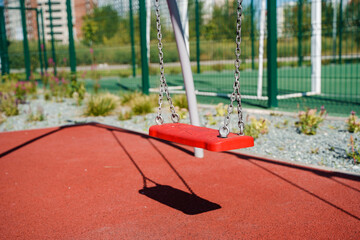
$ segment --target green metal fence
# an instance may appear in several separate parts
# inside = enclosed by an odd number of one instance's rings
[[[241,92],[244,97],[243,103],[248,106],[265,108],[278,105],[280,109],[296,111],[305,107],[318,107],[324,105],[330,113],[348,114],[351,110],[360,111],[360,28],[359,24],[360,0],[321,0],[321,91],[314,94],[312,85],[314,70],[312,59],[312,43],[313,32],[311,18],[312,5],[316,0],[276,0],[262,7],[263,0],[243,0],[243,19],[241,51]],[[83,18],[82,37],[75,42],[77,70],[79,78],[84,78],[90,91],[94,83],[93,79],[100,77],[101,90],[112,92],[147,89],[146,80],[148,75],[150,91],[155,91],[159,82],[159,74],[154,1],[151,1],[151,16],[146,18],[146,10],[148,1],[142,0],[145,7],[140,25],[140,0],[108,0],[99,2],[99,6]],[[214,5],[214,1],[196,0],[177,0],[181,10],[187,2],[188,14],[189,49],[196,90],[200,91],[199,102],[208,103],[228,102],[227,94],[231,93],[234,74],[236,9],[236,1],[220,1]],[[183,83],[179,61],[166,2],[161,0],[161,19],[163,28],[165,72],[170,86],[177,90],[181,89]],[[25,69],[23,46],[23,41],[10,40],[9,51],[10,69],[20,71]],[[55,43],[57,67],[70,67],[68,43]],[[141,38],[146,45],[147,32],[140,33],[141,25],[146,32],[145,18],[151,20],[149,52],[141,52]],[[37,62],[38,49],[35,41],[29,41],[30,61]],[[141,70],[145,54],[149,56],[148,74]],[[45,42],[47,58],[52,58],[51,41]],[[261,49],[261,16],[262,12],[264,25],[263,46]],[[262,48],[263,69],[259,69]],[[267,61],[275,56],[277,60]],[[272,37],[267,31],[271,28]],[[211,97],[204,95],[217,95]]]

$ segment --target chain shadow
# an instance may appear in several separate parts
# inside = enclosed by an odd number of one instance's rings
[[[114,133],[114,130],[109,129],[115,139],[119,145],[124,151],[130,160],[139,172],[143,179],[143,188],[139,190],[139,193],[147,197],[172,208],[182,212],[188,215],[194,215],[216,210],[222,207],[218,204],[214,203],[199,196],[193,192],[193,191],[180,174],[156,146],[148,139],[149,142],[154,148],[162,157],[163,159],[170,167],[183,183],[189,192],[186,192],[167,185],[163,185],[156,182],[147,177],[133,158],[118,138]],[[155,186],[148,187],[148,182],[152,182]]]

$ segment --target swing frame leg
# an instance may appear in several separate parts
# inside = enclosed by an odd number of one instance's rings
[[[171,20],[176,42],[177,47],[183,76],[185,88],[189,111],[190,121],[192,125],[196,126],[200,126],[200,121],[197,107],[197,103],[192,73],[189,56],[186,46],[184,33],[180,18],[179,10],[177,5],[176,0],[167,0],[167,4],[169,9],[170,15]],[[204,153],[203,149],[199,148],[194,148],[194,153],[195,157],[200,158],[204,158]]]

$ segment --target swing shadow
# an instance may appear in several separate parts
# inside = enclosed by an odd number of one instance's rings
[[[178,177],[183,183],[189,192],[186,192],[168,185],[163,185],[156,182],[147,177],[136,162],[131,155],[126,149],[119,139],[115,135],[113,130],[108,129],[112,134],[115,139],[119,145],[123,150],[141,175],[143,179],[143,188],[139,190],[139,193],[160,203],[182,212],[188,215],[194,215],[216,210],[222,207],[218,204],[214,203],[201,197],[194,193],[190,187],[180,174],[163,154],[150,140],[151,137],[145,137],[155,150],[160,154],[162,158],[169,166]],[[147,182],[150,182],[156,186],[148,187]],[[183,149],[186,153],[189,150]],[[176,147],[176,145],[170,144],[172,146]],[[182,147],[177,146],[178,149]]]

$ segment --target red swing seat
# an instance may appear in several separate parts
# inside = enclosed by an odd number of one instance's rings
[[[194,147],[202,148],[211,151],[217,152],[237,149],[241,148],[254,147],[254,139],[249,136],[240,136],[231,132],[226,138],[220,138],[218,130],[214,129],[196,126],[180,123],[167,123],[169,124],[155,125],[150,127],[149,131],[149,135],[153,137]]]

